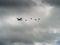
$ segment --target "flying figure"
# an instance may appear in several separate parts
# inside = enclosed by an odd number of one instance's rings
[[[22,21],[24,19],[22,18],[17,18],[17,21]],[[36,21],[40,20],[40,18],[36,19],[37,18],[33,19]],[[25,21],[28,21],[28,19],[25,19]],[[33,18],[30,18],[31,21]]]
[[[37,19],[40,20],[40,18]]]
[[[30,18],[31,20],[33,19],[31,18]]]
[[[18,21],[22,21],[22,18],[17,18]]]
[[[37,19],[34,20],[37,21]]]

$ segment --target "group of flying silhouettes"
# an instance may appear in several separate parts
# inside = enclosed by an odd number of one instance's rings
[[[24,19],[22,18],[17,18],[17,21],[22,21]],[[36,19],[34,19],[35,21],[40,20],[40,18]],[[32,20],[34,18],[29,18]],[[24,20],[27,21],[27,19]]]

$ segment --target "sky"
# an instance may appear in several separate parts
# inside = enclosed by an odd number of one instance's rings
[[[0,45],[60,45],[60,0],[0,0]],[[23,20],[21,21],[17,21],[16,17],[17,18],[21,18],[22,16]],[[37,19],[40,18],[40,21],[36,21],[33,19]],[[32,20],[29,19],[32,18]],[[27,19],[27,21],[24,20]]]

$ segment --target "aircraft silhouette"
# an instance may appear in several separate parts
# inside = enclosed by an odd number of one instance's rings
[[[18,21],[22,21],[22,18],[17,18]]]

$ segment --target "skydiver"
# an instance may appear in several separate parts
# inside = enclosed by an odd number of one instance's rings
[[[22,18],[17,18],[18,22],[19,20],[22,21]]]
[[[37,19],[34,20],[37,21]]]
[[[27,19],[24,20],[27,21]]]
[[[37,19],[40,20],[40,18]]]
[[[31,18],[30,18],[31,20],[33,19]]]

